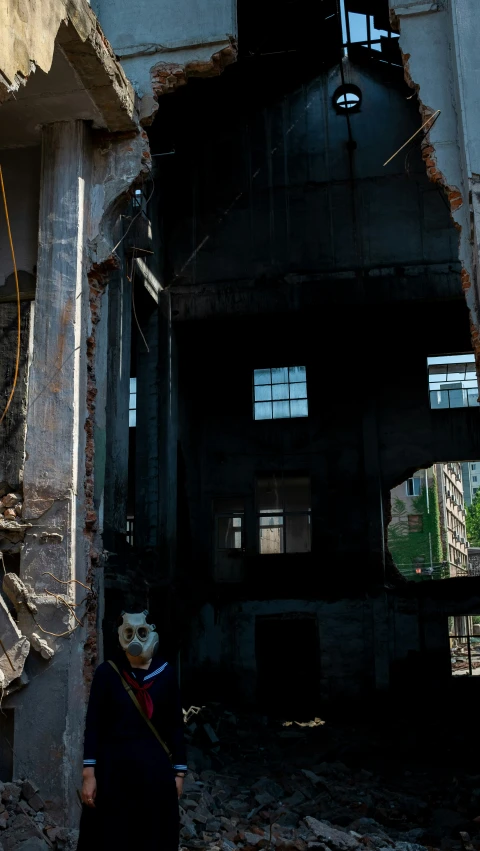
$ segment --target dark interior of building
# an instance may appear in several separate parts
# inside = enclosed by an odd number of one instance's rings
[[[478,409],[430,410],[426,357],[471,350],[469,317],[461,287],[458,238],[443,189],[428,180],[421,150],[422,133],[393,157],[421,125],[416,94],[406,85],[396,35],[389,26],[387,0],[322,1],[319,8],[305,2],[302,16],[288,2],[257,15],[256,3],[239,5],[239,60],[215,80],[192,80],[174,96],[162,98],[149,134],[155,171],[142,190],[152,227],[154,255],[139,237],[126,247],[127,269],[144,260],[157,290],[136,286],[132,339],[132,374],[136,379],[136,427],[130,429],[128,543],[112,523],[112,554],[107,571],[106,643],[113,634],[113,616],[122,599],[148,606],[181,673],[182,687],[197,700],[219,698],[268,707],[280,700],[274,658],[303,658],[297,669],[299,684],[310,671],[310,688],[294,688],[285,709],[305,717],[331,704],[394,692],[406,683],[415,689],[447,687],[450,681],[447,617],[468,598],[476,605],[476,586],[470,579],[409,587],[392,562],[386,541],[391,488],[434,461],[478,457]]]

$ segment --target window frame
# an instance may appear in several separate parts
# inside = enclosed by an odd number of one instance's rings
[[[417,497],[421,495],[421,486],[422,480],[420,476],[411,476],[406,481],[406,497]],[[413,492],[409,494],[409,482],[413,482],[416,481],[420,482],[418,493],[415,493],[415,489],[413,487]]]
[[[254,422],[270,422],[278,420],[307,419],[309,415],[308,380],[308,373],[306,365],[299,365],[295,366],[254,368],[252,376],[252,409]],[[274,416],[274,403],[288,403],[288,408],[289,412],[288,416]],[[306,414],[292,414],[291,409],[292,402],[304,402],[306,406]],[[274,399],[274,395],[273,388],[282,386],[284,385],[288,386],[288,396],[280,399]],[[271,416],[267,417],[256,417],[257,405],[266,405],[270,405]],[[256,399],[256,389],[262,387],[270,387],[270,399]],[[291,388],[296,385],[305,385],[305,396],[291,397]],[[291,380],[290,372],[297,369],[304,369],[304,380],[300,381]],[[286,370],[287,379],[283,381],[273,381],[273,372],[276,370]],[[270,372],[270,381],[261,383],[255,381],[256,373]]]
[[[277,556],[307,554],[312,552],[312,514],[311,497],[312,493],[311,486],[311,476],[292,472],[287,474],[279,474],[278,477],[282,483],[281,487],[283,507],[285,506],[286,498],[283,492],[283,483],[291,479],[304,479],[308,481],[310,509],[295,511],[282,509],[264,510],[259,509],[258,483],[263,479],[276,478],[276,474],[258,474],[255,479],[255,505],[257,552],[259,556],[268,555],[273,555]],[[307,550],[287,551],[288,531],[288,523],[286,522],[288,517],[308,517],[309,542],[309,547]],[[282,528],[282,549],[280,552],[266,553],[261,551],[261,533],[262,529],[274,529],[277,528]],[[262,525],[261,518],[272,518],[277,517],[281,518],[282,523],[276,524]]]

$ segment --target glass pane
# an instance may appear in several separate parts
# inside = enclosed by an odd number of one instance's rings
[[[308,403],[306,399],[302,400],[292,400],[290,403],[291,417],[308,417]]]
[[[273,402],[273,419],[282,418],[290,418],[290,403],[287,401],[281,401],[279,402]]]
[[[349,16],[350,38],[352,43],[362,42],[367,41],[367,24],[366,15],[352,12],[348,12]]]
[[[462,381],[465,377],[465,365],[449,365],[447,371],[447,381]]]
[[[274,475],[257,479],[256,488],[256,492],[257,510],[262,513],[274,512],[283,510],[282,485],[281,479]]]
[[[136,427],[136,410],[130,410],[129,413],[129,427]]]
[[[449,390],[450,408],[459,408],[467,406],[466,392],[461,389],[455,389],[453,390]]]
[[[285,400],[289,398],[289,386],[286,382],[282,384],[277,384],[273,385],[273,400]]]
[[[475,363],[470,363],[466,364],[466,378],[476,378],[476,370]]]
[[[261,420],[272,419],[272,403],[268,402],[260,402],[254,404],[254,410],[255,420]]]
[[[136,389],[137,379],[135,378],[130,378],[130,393],[136,393]]]
[[[271,374],[270,369],[260,369],[258,370],[254,370],[254,385],[262,385],[271,383]]]
[[[259,529],[259,549],[261,554],[279,554],[284,552],[284,537],[283,528],[277,527],[278,528]]]
[[[311,506],[310,497],[310,479],[307,477],[293,477],[289,478],[284,478],[283,487],[285,506],[285,511],[309,511]]]
[[[266,515],[262,514],[260,518],[260,527],[263,528],[279,526],[283,526],[283,514],[270,515]]]
[[[479,406],[478,397],[479,393],[478,392],[478,388],[473,388],[467,390],[468,398],[468,403],[469,407]],[[472,469],[473,467],[475,465],[472,465]]]
[[[290,399],[307,399],[307,386],[305,382],[299,382],[290,384]]]
[[[129,409],[136,409],[136,403],[137,397],[136,393],[131,393],[129,399]]]
[[[217,543],[218,549],[241,549],[241,530],[234,528],[233,522],[233,518],[225,517],[219,517],[217,521],[218,536]],[[241,518],[234,518],[241,521]]]
[[[297,366],[295,367],[289,367],[289,382],[306,382],[306,366]]]
[[[471,376],[473,377],[469,379],[467,375],[467,380],[463,381],[462,384],[464,388],[475,388],[478,386],[476,376]]]
[[[286,522],[286,552],[292,553],[303,552],[309,552],[311,549],[311,529],[310,516],[306,514],[304,515],[288,516],[285,518]]]
[[[271,370],[272,376],[272,383],[277,384],[284,383],[288,382],[288,368],[274,368]]]
[[[270,384],[266,385],[255,386],[254,393],[255,401],[264,401],[271,400],[272,396],[272,386]]]
[[[430,392],[430,404],[432,409],[449,408],[448,391],[435,390]]]

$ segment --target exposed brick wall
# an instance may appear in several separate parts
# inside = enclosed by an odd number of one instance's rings
[[[210,77],[220,75],[225,67],[235,62],[237,55],[237,44],[232,40],[231,44],[216,53],[207,61],[193,61],[184,65],[176,63],[161,62],[156,65],[152,71],[152,85],[155,99],[164,94],[176,91],[180,87],[186,84],[189,77]]]

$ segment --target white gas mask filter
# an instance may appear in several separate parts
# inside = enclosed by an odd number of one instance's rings
[[[148,661],[157,653],[159,644],[159,638],[156,630],[155,624],[148,624],[146,620],[149,612],[145,610],[142,614],[137,614],[122,612],[122,622],[118,630],[120,644],[123,650],[131,656],[143,659],[144,661]]]

